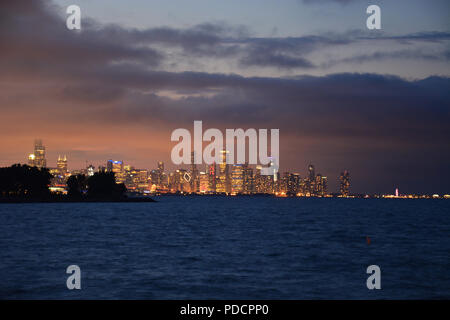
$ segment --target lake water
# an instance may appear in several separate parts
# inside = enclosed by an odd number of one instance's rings
[[[7,299],[307,299],[384,299],[450,298],[450,200],[358,199],[319,199],[252,197],[196,197],[168,196],[155,198],[157,203],[0,204],[0,298]],[[81,290],[68,290],[66,286],[66,268],[73,263],[81,268]],[[374,264],[381,268],[381,290],[368,290],[366,268]]]

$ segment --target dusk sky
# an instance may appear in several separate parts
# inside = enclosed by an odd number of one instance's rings
[[[193,120],[203,120],[203,128],[280,128],[280,169],[305,175],[309,163],[315,164],[316,172],[328,177],[331,192],[337,191],[337,180],[340,172],[346,169],[351,173],[351,192],[392,193],[397,186],[404,193],[450,193],[450,1],[401,0],[381,1],[335,0],[255,0],[125,1],[113,0],[77,1],[0,1],[0,166],[26,162],[35,138],[41,138],[46,146],[49,166],[55,166],[59,154],[68,156],[70,170],[83,167],[88,164],[105,165],[107,159],[121,160],[138,168],[154,168],[161,159],[171,171],[170,151],[175,144],[170,141],[171,132],[179,127],[193,130]],[[78,4],[82,12],[81,31],[66,29],[66,6]],[[368,30],[366,9],[369,4],[380,5],[382,30]]]

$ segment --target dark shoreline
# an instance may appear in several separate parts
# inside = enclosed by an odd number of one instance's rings
[[[135,198],[113,199],[66,199],[62,198],[56,199],[14,199],[0,199],[0,204],[5,203],[17,204],[26,203],[125,203],[148,202],[158,202],[151,198]]]

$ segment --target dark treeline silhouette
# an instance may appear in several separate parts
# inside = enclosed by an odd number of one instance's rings
[[[0,168],[0,196],[4,198],[48,198],[50,195],[49,185],[52,177],[47,168],[41,168],[25,165],[15,164],[9,167]]]
[[[73,175],[68,178],[67,183],[68,196],[71,198],[81,198],[83,195],[87,190],[87,179],[85,175],[80,174],[76,175]]]
[[[103,171],[95,173],[93,176],[87,177],[84,175],[71,176],[67,181],[68,191],[68,196],[74,198],[81,198],[85,197],[89,199],[105,199],[118,200],[124,198],[127,190],[123,183],[117,184],[115,180],[115,174],[112,172],[106,172]]]
[[[47,168],[39,168],[32,166],[16,164],[9,167],[0,168],[0,199],[7,201],[11,200],[24,201],[104,201],[120,201],[126,199],[126,188],[124,184],[116,184],[114,172],[98,172],[89,177],[80,174],[75,176],[70,176],[67,182],[68,195],[52,194],[49,189],[50,183],[52,176]]]

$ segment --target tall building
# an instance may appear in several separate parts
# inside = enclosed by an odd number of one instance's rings
[[[245,164],[243,167],[243,193],[246,194],[252,194],[255,192],[254,187],[254,182],[253,169],[248,166],[248,164]]]
[[[291,173],[288,175],[287,186],[287,191],[286,193],[290,195],[297,195],[298,193],[302,193],[300,191],[301,178],[299,174],[297,173]]]
[[[45,153],[45,148],[42,143],[42,140],[36,138],[34,148],[34,153],[29,155],[28,160],[28,164],[31,166],[35,166],[39,168],[45,168],[47,164],[46,162]]]
[[[216,184],[216,191],[219,193],[230,193],[231,191],[230,170],[230,165],[226,162],[228,162],[228,157],[229,151],[223,150],[221,152],[221,162],[219,165],[219,173],[218,180]]]
[[[191,192],[195,193],[199,192],[199,172],[195,163],[195,151],[192,151],[191,154],[191,181],[190,179]]]
[[[160,161],[158,163],[158,169],[161,174],[164,173],[164,162]]]
[[[311,163],[308,167],[308,171],[309,175],[308,180],[308,189],[307,194],[308,192],[310,196],[315,195],[316,185],[315,187],[316,181],[315,169],[314,167]]]
[[[236,164],[232,166],[231,181],[231,193],[237,194],[239,193],[243,193],[244,179],[244,168],[242,164]]]
[[[347,197],[349,196],[350,182],[349,172],[346,170],[340,174],[340,192],[343,197]]]
[[[157,168],[158,175],[158,179],[157,183],[154,183],[158,186],[160,186],[164,185],[165,176],[164,169],[164,162],[160,161],[158,161],[158,170]]]
[[[214,163],[210,165],[208,167],[208,174],[209,188],[210,192],[216,193],[216,164]]]
[[[210,193],[211,191],[209,187],[210,187],[209,180],[209,175],[205,172],[199,172],[199,192],[202,193]]]
[[[323,176],[322,177],[322,196],[327,196],[328,194],[328,186],[327,177]]]
[[[323,197],[327,195],[327,177],[322,176],[321,174],[317,174],[315,182],[315,195],[318,196]]]
[[[108,159],[106,168],[108,172],[114,172],[115,174],[115,178],[117,183],[125,183],[125,178],[124,165],[123,161],[119,161],[109,160]]]
[[[65,155],[64,157],[58,156],[57,165],[57,169],[60,175],[65,175],[68,171],[67,157]]]

